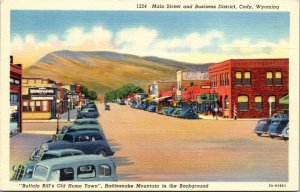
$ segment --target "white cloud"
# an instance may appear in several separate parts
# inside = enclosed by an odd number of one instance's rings
[[[144,27],[130,28],[125,28],[115,33],[101,26],[96,26],[88,31],[82,28],[76,27],[71,28],[65,32],[65,37],[60,37],[55,34],[49,34],[45,40],[41,41],[37,40],[31,33],[23,37],[18,35],[13,37],[11,42],[12,52],[16,59],[20,57],[20,63],[25,63],[25,65],[30,65],[49,52],[66,49],[77,51],[112,51],[137,55],[142,56],[155,56],[183,61],[196,63],[211,62],[216,62],[228,59],[237,58],[273,58],[288,57],[289,42],[283,39],[276,42],[272,42],[264,40],[256,42],[250,39],[236,39],[224,45],[226,38],[222,31],[213,30],[203,34],[196,32],[169,37],[164,37],[158,30]],[[207,50],[212,50],[209,54]],[[27,58],[27,63],[23,58]],[[202,50],[207,49],[206,52]]]

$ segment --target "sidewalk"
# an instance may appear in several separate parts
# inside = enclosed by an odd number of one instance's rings
[[[74,109],[70,110],[70,121],[68,121],[68,112],[64,113],[60,115],[59,122],[72,122],[76,120],[77,116],[77,109]],[[58,120],[56,119],[50,119],[48,120],[24,120],[22,121],[26,123],[35,122],[44,123],[55,122]]]
[[[236,121],[245,120],[249,120],[258,121],[259,119],[246,118],[242,118],[235,120],[232,118],[228,118],[218,117],[218,120],[231,121]],[[211,115],[199,115],[199,118],[203,120],[217,120]]]

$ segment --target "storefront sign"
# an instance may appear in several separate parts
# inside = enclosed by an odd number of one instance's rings
[[[39,101],[46,100],[54,100],[54,96],[40,95],[42,96],[36,95],[31,95],[31,100],[41,100]]]
[[[55,94],[55,88],[47,87],[40,87],[38,88],[29,88],[29,94],[32,95],[50,95],[54,96]]]

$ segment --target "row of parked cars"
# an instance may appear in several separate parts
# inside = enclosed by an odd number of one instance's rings
[[[164,107],[157,112],[159,114],[160,114],[174,117],[188,119],[199,119],[199,115],[191,108],[172,107]],[[140,103],[136,103],[131,105],[132,108],[139,109],[151,112],[156,112],[157,105],[155,104]]]
[[[79,112],[78,117],[73,124],[64,127],[55,134],[53,136],[47,143],[42,144],[39,148],[35,148],[30,157],[28,162],[22,165],[14,166],[13,167],[14,174],[12,180],[33,181],[117,181],[116,170],[115,163],[106,156],[112,156],[114,153],[108,143],[103,130],[97,119],[93,118],[82,118]],[[88,109],[90,107],[84,107],[84,109]]]
[[[254,130],[252,131],[255,133],[259,136],[261,136],[264,134],[268,135],[272,138],[281,138],[284,140],[288,140],[289,138],[289,120],[287,115],[279,115],[275,114],[272,118],[264,118],[259,120]]]

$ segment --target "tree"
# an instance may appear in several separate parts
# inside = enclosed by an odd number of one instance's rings
[[[128,97],[129,94],[134,93],[144,93],[144,90],[138,86],[132,83],[128,83],[116,90],[106,93],[104,98],[105,102],[114,102],[115,99],[119,98],[123,98]]]

